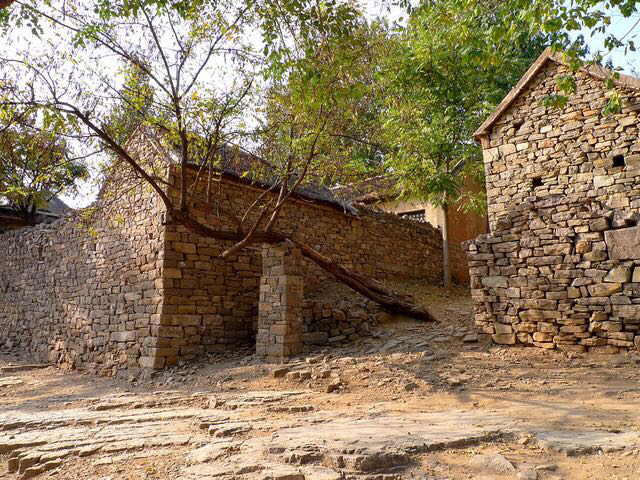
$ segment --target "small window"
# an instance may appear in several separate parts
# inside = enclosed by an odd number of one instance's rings
[[[532,180],[532,187],[535,189],[543,186],[543,182],[542,177],[534,177]]]
[[[624,167],[625,165],[625,160],[624,155],[615,155],[612,160],[613,166],[614,167]]]

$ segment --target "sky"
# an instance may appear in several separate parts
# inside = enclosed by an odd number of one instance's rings
[[[633,39],[637,45],[638,51],[625,53],[623,48],[618,48],[611,51],[605,58],[612,60],[613,65],[620,68],[627,74],[640,74],[640,15],[625,18],[620,15],[611,14],[612,18],[611,32],[618,37],[622,37],[632,30],[632,33],[626,37],[627,41]],[[605,35],[599,34],[592,36],[588,30],[584,29],[582,33],[592,51],[606,51],[604,44]]]
[[[626,19],[619,15],[611,14],[612,20],[611,32],[618,36],[622,36],[631,30],[632,32],[626,39],[634,39],[638,45],[639,51],[625,53],[623,48],[616,49],[608,53],[605,59],[611,59],[614,66],[621,68],[624,73],[635,75],[640,75],[640,14]],[[77,208],[88,206],[95,198],[97,188],[94,183],[85,183],[80,186],[79,194],[62,196],[63,200],[71,206]],[[390,20],[396,20],[402,15],[402,11],[395,9],[388,10],[386,6],[378,0],[364,0],[363,5],[368,17],[373,18],[380,16],[384,16]],[[583,34],[592,52],[599,51],[606,51],[604,44],[605,35],[597,34],[592,36],[588,30],[576,33],[576,37],[579,33]]]

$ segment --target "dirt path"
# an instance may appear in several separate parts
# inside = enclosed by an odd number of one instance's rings
[[[117,479],[266,479],[290,480],[357,479],[381,480],[402,479],[640,479],[640,397],[637,355],[585,357],[529,349],[501,348],[473,342],[468,292],[461,289],[450,294],[432,289],[419,292],[434,309],[442,323],[433,326],[402,319],[377,327],[370,337],[344,348],[316,350],[285,366],[256,363],[249,351],[213,356],[202,362],[165,371],[150,379],[131,382],[117,381],[53,368],[18,370],[8,368],[16,359],[0,358],[0,478]]]

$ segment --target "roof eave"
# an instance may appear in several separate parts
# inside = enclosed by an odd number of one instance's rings
[[[473,134],[474,138],[477,142],[481,142],[482,138],[490,133],[491,128],[495,122],[511,105],[519,95],[530,82],[540,71],[546,64],[553,54],[552,50],[549,46],[536,60],[518,82],[499,104],[493,112],[481,125]]]

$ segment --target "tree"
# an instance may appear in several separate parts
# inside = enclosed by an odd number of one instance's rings
[[[35,225],[37,210],[47,206],[54,196],[64,193],[77,191],[78,181],[88,178],[88,170],[81,159],[70,158],[63,139],[52,130],[34,128],[33,115],[26,112],[7,122],[6,126],[0,130],[0,199],[3,199],[18,212],[27,225]]]
[[[8,37],[28,24],[41,40],[36,48],[18,50],[16,55],[0,54],[0,108],[26,107],[38,110],[64,127],[66,136],[108,151],[117,159],[111,166],[116,171],[125,167],[153,189],[165,206],[167,221],[207,237],[234,242],[223,257],[254,243],[292,242],[300,247],[304,255],[340,280],[388,308],[432,319],[426,310],[378,283],[346,270],[310,247],[277,231],[277,221],[283,206],[297,188],[326,174],[331,164],[327,140],[345,120],[340,114],[348,102],[358,100],[358,81],[348,74],[350,66],[359,59],[357,42],[351,47],[352,34],[363,19],[349,2],[318,3],[306,0],[223,1],[214,3],[201,0],[169,4],[163,0],[113,2],[102,0],[92,6],[80,0],[60,2],[20,2],[20,12],[9,19]],[[190,210],[191,181],[186,170],[194,165],[198,171],[195,182],[204,177],[211,186],[224,161],[222,153],[228,148],[254,151],[269,168],[271,188],[245,212],[217,210],[223,227],[215,227],[199,222]],[[123,133],[133,122],[171,151],[176,151],[180,171],[178,201],[174,202],[164,190],[163,168],[140,163]],[[256,51],[249,39],[257,27],[262,35],[263,51]],[[258,111],[257,118],[247,119],[246,111]]]
[[[444,0],[453,9],[456,20],[456,35],[461,43],[465,44],[474,37],[477,22],[491,22],[491,26],[486,32],[488,41],[483,49],[477,52],[483,63],[499,68],[505,52],[514,46],[526,45],[527,37],[541,33],[547,37],[548,44],[557,52],[561,52],[571,68],[571,72],[559,85],[559,92],[546,100],[547,106],[562,106],[575,90],[574,74],[582,67],[589,64],[602,65],[607,63],[607,57],[613,49],[620,48],[626,53],[636,51],[636,38],[640,28],[640,0],[574,0],[570,2],[557,0]],[[620,109],[620,96],[616,90],[617,71],[613,69],[610,78],[604,79],[610,91],[606,112],[612,113]],[[595,35],[603,36],[603,50],[590,51],[586,39]],[[623,30],[615,26],[621,18],[630,20],[629,26]]]
[[[473,133],[483,120],[518,80],[534,59],[542,52],[546,38],[540,35],[528,36],[518,46],[500,49],[499,69],[495,69],[483,63],[481,52],[488,48],[488,33],[499,19],[494,16],[482,21],[479,16],[461,44],[455,9],[446,2],[429,2],[412,12],[407,28],[390,38],[391,47],[382,59],[385,93],[381,116],[383,143],[388,147],[383,163],[398,179],[400,197],[419,198],[441,208],[443,241],[444,287],[450,287],[451,278],[448,262],[448,212],[457,202],[466,210],[484,211],[486,207],[484,193],[476,194],[463,190],[464,180],[470,176],[477,180],[484,178],[480,151],[473,142]]]

